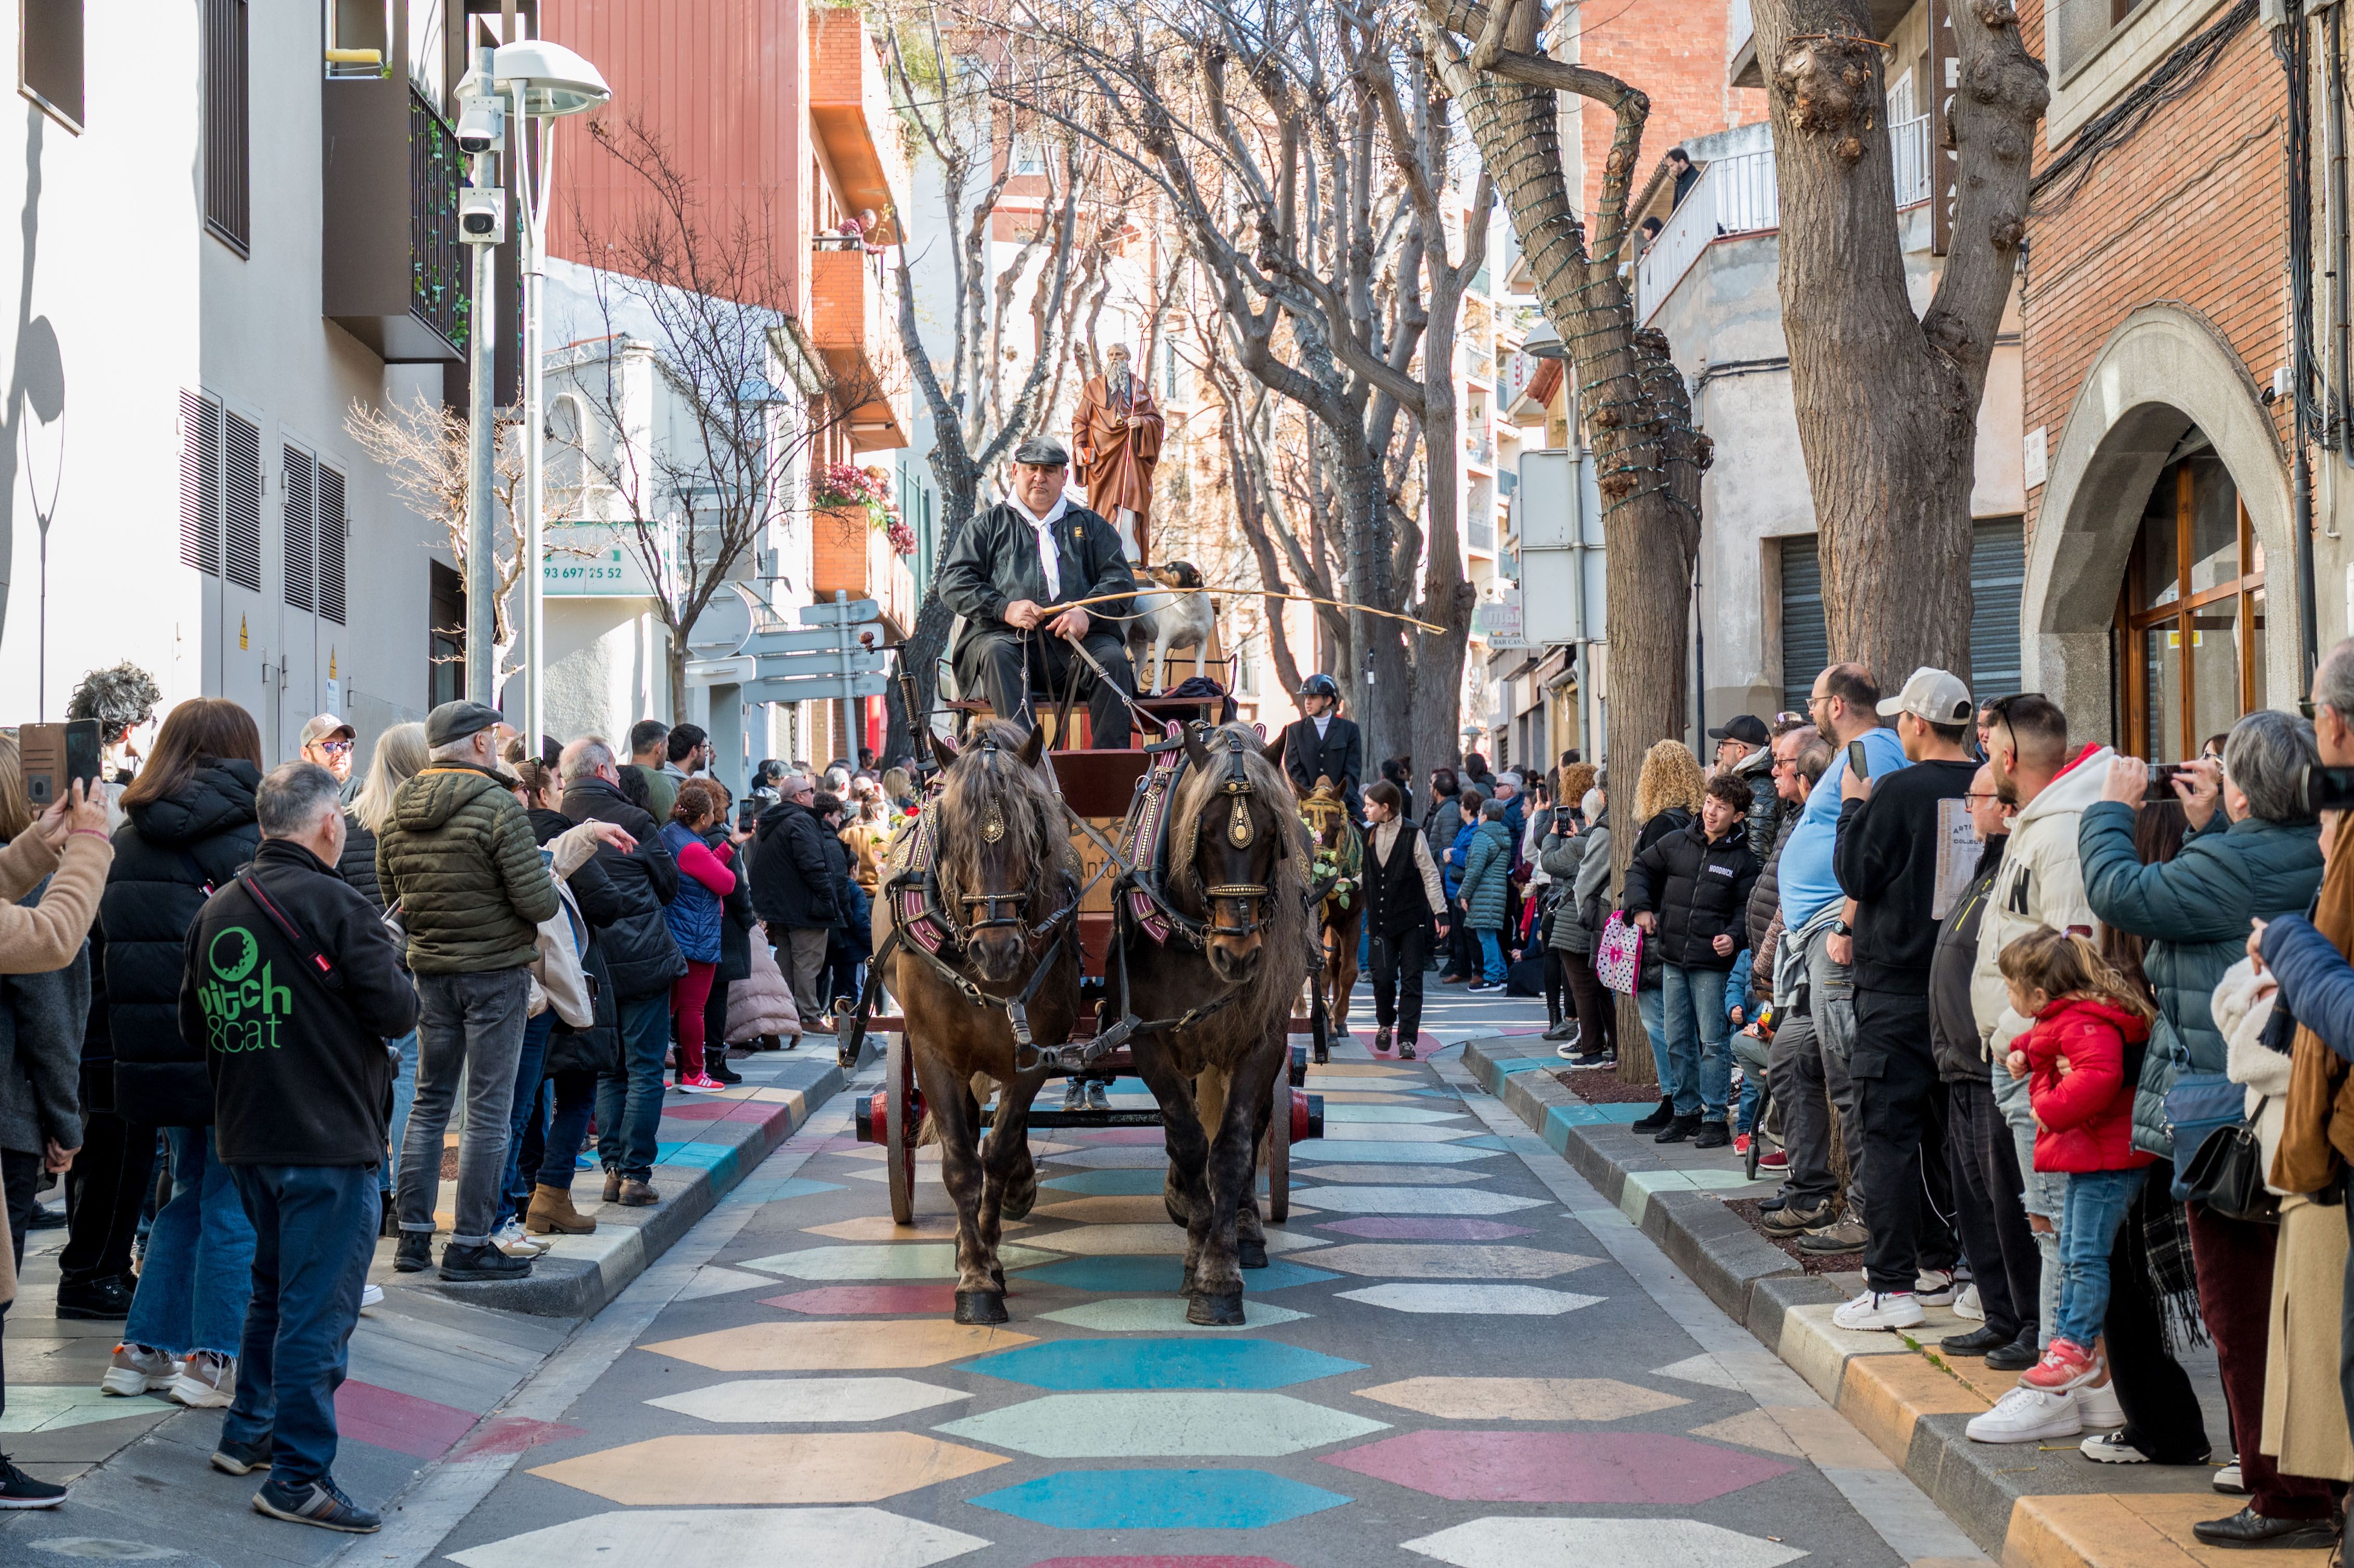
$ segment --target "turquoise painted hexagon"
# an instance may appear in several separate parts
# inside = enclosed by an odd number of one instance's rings
[[[978,1506],[1055,1528],[1070,1530],[1259,1529],[1349,1503],[1351,1498],[1265,1471],[1251,1469],[1140,1469],[1059,1472],[970,1499]]]
[[[1059,1391],[1190,1389],[1274,1389],[1362,1369],[1363,1365],[1274,1340],[1185,1338],[1139,1338],[1117,1340],[1067,1340],[1030,1346],[967,1362],[964,1369],[1010,1382]]]
[[[1279,1393],[1260,1392],[1123,1392],[1052,1394],[939,1425],[935,1430],[952,1436],[1044,1457],[1278,1457],[1384,1430],[1387,1424]]]

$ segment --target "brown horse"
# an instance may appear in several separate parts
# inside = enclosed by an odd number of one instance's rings
[[[1322,946],[1322,963],[1312,981],[1320,991],[1331,1040],[1347,1039],[1350,1001],[1359,972],[1358,955],[1365,912],[1363,884],[1363,838],[1350,819],[1343,792],[1328,778],[1320,778],[1314,789],[1300,801],[1300,813],[1308,827],[1314,847],[1314,885],[1331,885],[1318,906],[1318,927]]]
[[[933,820],[895,838],[883,895],[875,904],[873,933],[877,948],[900,927],[887,982],[903,1007],[907,1039],[926,1108],[927,1138],[941,1144],[943,1181],[958,1211],[956,1322],[987,1325],[1006,1322],[1004,1275],[997,1255],[1002,1219],[1021,1219],[1034,1202],[1037,1178],[1027,1142],[1027,1115],[1052,1066],[1048,1058],[1019,1051],[1014,1019],[1023,1017],[1033,1041],[1048,1049],[1067,1042],[1079,1002],[1080,955],[1076,925],[1082,872],[1040,762],[1044,732],[995,720],[978,724],[946,772],[941,793],[926,809]],[[983,1142],[976,1083],[997,1085],[994,1119]],[[933,846],[929,869],[920,863],[927,837]]]
[[[1124,934],[1131,1012],[1142,1022],[1131,1048],[1138,1071],[1159,1101],[1171,1167],[1167,1196],[1172,1215],[1188,1228],[1184,1290],[1193,1324],[1229,1325],[1244,1323],[1240,1269],[1246,1251],[1254,1266],[1265,1265],[1265,1249],[1255,1202],[1256,1161],[1278,1082],[1286,1075],[1288,1015],[1314,951],[1306,896],[1310,851],[1287,779],[1251,729],[1232,725],[1192,729],[1185,739],[1189,764],[1172,803],[1168,883],[1159,895],[1178,927],[1164,945],[1130,927]]]

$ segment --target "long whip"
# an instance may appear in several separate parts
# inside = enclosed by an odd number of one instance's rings
[[[1445,633],[1447,629],[1400,612],[1384,610],[1343,600],[1299,593],[1277,591],[1247,587],[1170,587],[1155,583],[1129,591],[1119,591],[1041,607],[1043,610],[1056,611],[1071,608],[1083,608],[1150,593],[1182,594],[1216,594],[1280,599],[1318,604],[1403,621],[1434,633]],[[1139,620],[1140,611],[1136,615],[1098,617],[1107,620]]]

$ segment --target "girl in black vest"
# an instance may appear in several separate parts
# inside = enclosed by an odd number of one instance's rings
[[[1446,919],[1447,899],[1426,837],[1405,820],[1403,796],[1396,786],[1384,779],[1366,788],[1364,798],[1369,822],[1363,879],[1372,962],[1377,1029],[1374,1051],[1388,1052],[1394,1035],[1400,1058],[1413,1060],[1419,1032],[1425,969],[1431,947],[1433,918]]]

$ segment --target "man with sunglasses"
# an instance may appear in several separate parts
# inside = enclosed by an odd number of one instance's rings
[[[334,778],[346,800],[350,795],[355,737],[354,727],[332,713],[321,713],[306,722],[300,737],[300,759],[325,768]]]

